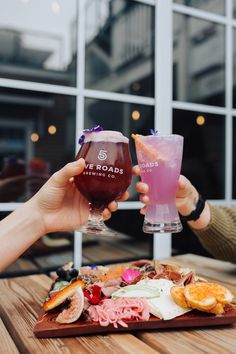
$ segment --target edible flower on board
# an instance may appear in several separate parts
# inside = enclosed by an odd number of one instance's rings
[[[132,284],[136,278],[140,276],[141,275],[141,271],[138,269],[133,269],[127,268],[122,275],[122,279],[128,284]]]
[[[88,299],[91,304],[95,305],[99,304],[100,301],[104,299],[105,299],[105,295],[104,297],[102,293],[102,288],[100,286],[96,285],[94,285],[91,290],[91,292],[87,291],[89,290],[84,289],[84,296]]]

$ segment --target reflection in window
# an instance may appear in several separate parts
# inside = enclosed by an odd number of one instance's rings
[[[38,1],[9,0],[0,3],[0,77],[4,77],[9,78],[62,85],[75,85],[76,71],[75,67],[76,61],[76,50],[77,2],[76,0],[65,1],[67,0],[53,1],[44,0]]]
[[[85,104],[85,122],[84,124],[85,128],[90,128],[99,124],[106,130],[117,130],[122,132],[126,137],[130,138],[130,148],[133,164],[137,163],[134,143],[130,137],[132,133],[143,134],[149,134],[149,129],[154,127],[154,108],[151,106],[147,106],[129,103],[123,103],[110,101],[90,99],[86,99]],[[138,200],[138,196],[134,188],[135,180],[134,178],[130,190],[130,200]]]
[[[210,12],[222,15],[226,14],[225,13],[225,0],[174,0],[175,3],[180,4],[187,6],[193,7],[201,10]]]
[[[66,163],[74,159],[75,123],[75,98],[60,95],[9,89],[0,89],[0,96],[1,107],[0,116],[0,202],[21,202],[26,200],[33,195],[46,180],[48,176],[60,168]]]
[[[173,132],[184,136],[184,148],[182,172],[195,185],[205,198],[214,199],[220,199],[225,197],[224,193],[225,175],[225,117],[218,115],[209,114],[180,110],[174,110],[173,117]]]
[[[174,14],[174,37],[173,79],[173,99],[183,101],[219,106],[224,106],[225,102],[225,29],[223,25],[214,23],[183,15]]]
[[[154,96],[154,8],[136,1],[118,0],[114,1],[108,0],[93,0],[86,3],[86,59],[85,82],[86,87],[90,89],[110,91],[145,96]]]

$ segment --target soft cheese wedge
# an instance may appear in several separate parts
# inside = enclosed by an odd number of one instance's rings
[[[137,283],[142,285],[151,286],[159,290],[160,294],[159,297],[151,298],[147,299],[149,305],[150,313],[159,318],[165,320],[169,320],[176,317],[188,312],[192,310],[189,307],[183,308],[175,303],[170,293],[170,289],[175,285],[171,280],[163,279],[145,279]]]
[[[147,299],[149,306],[150,313],[159,318],[165,320],[169,320],[181,315],[182,315],[192,310],[189,308],[183,308],[177,305],[172,299],[170,295],[164,295],[157,298]]]

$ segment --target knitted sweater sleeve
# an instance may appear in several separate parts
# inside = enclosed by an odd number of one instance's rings
[[[214,206],[209,204],[211,212],[211,219],[209,224],[204,229],[198,230],[192,228],[192,231],[196,234],[204,248],[211,254],[216,258],[219,259],[236,263],[236,207]]]

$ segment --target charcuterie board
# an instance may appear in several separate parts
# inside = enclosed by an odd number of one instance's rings
[[[200,277],[192,270],[173,263],[162,263],[146,260],[140,260],[128,265],[121,264],[109,267],[100,266],[82,267],[78,270],[69,265],[59,268],[55,279],[44,303],[34,328],[34,333],[38,338],[49,337],[60,337],[126,331],[154,329],[170,329],[228,325],[236,323],[236,306],[233,302],[234,296],[230,290],[219,284],[209,282],[205,279]]]

